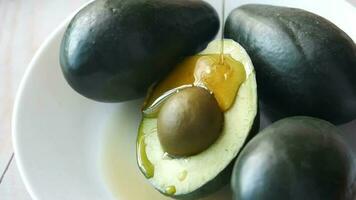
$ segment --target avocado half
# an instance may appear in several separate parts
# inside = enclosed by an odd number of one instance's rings
[[[210,194],[229,182],[232,169],[232,164],[241,149],[249,137],[254,134],[259,123],[257,92],[257,88],[254,67],[246,51],[237,43],[232,40],[224,40],[224,52],[243,64],[246,74],[246,79],[238,91],[235,101],[230,109],[224,113],[224,123],[221,135],[214,144],[204,151],[196,155],[182,158],[170,158],[166,156],[160,144],[157,132],[157,118],[143,118],[139,130],[139,140],[145,144],[145,148],[146,158],[154,169],[148,174],[146,167],[139,164],[139,168],[153,186],[162,193],[171,197],[181,199],[187,199],[198,198]],[[219,54],[221,45],[221,41],[216,40],[210,43],[206,49],[199,54]],[[174,194],[166,192],[174,186]],[[140,151],[138,148],[137,153],[138,157],[142,156]]]
[[[232,187],[235,200],[348,200],[352,200],[356,199],[356,171],[355,158],[351,150],[342,139],[340,130],[329,122],[320,119],[309,117],[289,117],[276,122],[261,132],[249,142],[239,156],[234,167],[232,178]]]
[[[231,12],[226,22],[225,31],[225,37],[230,38],[240,43],[246,50],[253,61],[256,71],[259,96],[263,106],[268,109],[262,109],[272,122],[289,116],[302,115],[311,116],[327,120],[335,124],[340,124],[349,122],[356,118],[356,45],[349,36],[334,24],[318,15],[300,9],[267,5],[253,4],[248,4],[237,8]]]

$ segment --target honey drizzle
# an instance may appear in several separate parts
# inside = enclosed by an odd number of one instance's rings
[[[221,25],[221,41],[220,58],[220,64],[224,64],[224,37],[225,21],[225,0],[222,0],[222,7],[221,11],[222,9]]]
[[[138,134],[137,145],[137,156],[138,164],[139,166],[146,178],[150,179],[151,178],[154,176],[154,166],[150,161],[148,158],[146,151],[146,144],[144,139],[145,135],[145,134],[141,128],[140,129]]]

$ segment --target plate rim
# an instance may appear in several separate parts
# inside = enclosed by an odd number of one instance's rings
[[[90,0],[77,8],[75,11],[70,14],[48,35],[44,41],[36,51],[34,55],[29,63],[21,80],[15,96],[14,105],[12,110],[13,114],[11,119],[12,147],[13,145],[14,156],[20,176],[22,181],[23,181],[24,185],[30,196],[34,200],[39,200],[36,194],[33,190],[28,178],[23,162],[22,156],[20,152],[21,147],[18,143],[19,133],[17,130],[18,125],[18,119],[21,102],[23,100],[23,96],[26,84],[28,81],[39,59],[51,43],[65,28],[69,23],[72,18],[83,8],[95,0]]]

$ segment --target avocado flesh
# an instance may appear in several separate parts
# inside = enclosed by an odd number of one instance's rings
[[[163,194],[178,198],[188,199],[201,197],[213,192],[228,182],[231,172],[231,165],[229,165],[235,158],[248,137],[257,117],[257,93],[255,75],[252,63],[247,54],[241,46],[232,40],[225,40],[224,45],[225,53],[230,55],[236,60],[241,62],[245,68],[247,78],[240,88],[234,103],[230,109],[224,113],[224,119],[225,121],[221,135],[215,143],[206,150],[196,155],[183,158],[170,158],[166,156],[159,142],[157,134],[157,118],[143,118],[139,132],[140,138],[143,138],[146,147],[145,150],[149,161],[154,170],[153,176],[147,177],[153,186]],[[216,40],[209,44],[207,48],[200,54],[217,54],[220,50],[221,41]],[[173,186],[176,190],[174,194],[167,194],[167,188]],[[141,171],[146,175],[146,169],[140,165]]]
[[[356,166],[354,161],[354,157],[350,149],[342,139],[338,128],[326,121],[309,117],[291,117],[276,122],[262,131],[253,139],[249,142],[239,156],[235,164],[232,179],[232,187],[235,200],[302,200],[354,200],[356,197]]]
[[[256,70],[257,82],[259,86],[259,95],[262,105],[267,109],[262,109],[270,120],[274,121],[288,116],[303,115],[321,118],[336,124],[346,123],[356,118],[356,45],[349,36],[329,21],[312,13],[299,9],[266,5],[250,4],[239,7],[231,12],[226,22],[225,31],[225,36],[239,42],[246,50],[251,57]]]
[[[68,26],[62,40],[60,52],[60,63],[63,74],[70,86],[80,94],[91,99],[104,102],[118,102],[135,99],[144,96],[149,86],[163,77],[185,56],[197,53],[203,49],[215,36],[219,28],[219,18],[213,7],[204,1],[181,0],[95,0],[77,13]]]

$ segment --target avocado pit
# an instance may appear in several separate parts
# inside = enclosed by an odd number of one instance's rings
[[[220,135],[223,123],[223,114],[214,96],[207,90],[201,87],[190,87],[175,94],[168,99],[162,107],[158,116],[157,125],[157,131],[160,142],[164,151],[171,155],[179,157],[190,156],[202,152],[215,142]]]

